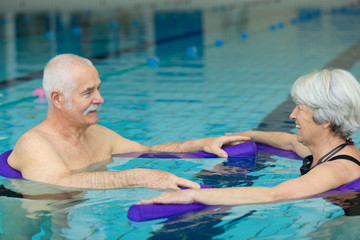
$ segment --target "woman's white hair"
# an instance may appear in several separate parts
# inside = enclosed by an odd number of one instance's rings
[[[76,55],[70,54],[62,54],[56,56],[49,61],[46,66],[44,70],[43,79],[43,86],[45,94],[50,106],[51,106],[51,92],[55,90],[59,90],[64,95],[66,103],[65,109],[70,110],[72,106],[71,101],[70,94],[77,86],[76,82],[74,78],[73,69],[73,64],[82,64],[86,66],[93,66],[92,62],[85,58]]]
[[[300,77],[293,85],[291,92],[291,96],[296,104],[303,104],[310,107],[315,122],[320,124],[330,122],[332,131],[337,134],[345,138],[347,138],[357,131],[360,127],[360,85],[359,83],[350,72],[340,69],[324,69],[320,71],[316,71],[305,76]]]

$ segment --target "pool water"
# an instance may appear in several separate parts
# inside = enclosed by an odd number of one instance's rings
[[[32,91],[41,86],[41,71],[48,60],[55,54],[69,52],[89,57],[98,69],[102,82],[101,92],[105,101],[99,113],[101,124],[112,129],[121,135],[146,145],[219,135],[253,129],[284,131],[293,132],[295,124],[287,118],[294,104],[288,99],[292,84],[299,76],[324,67],[340,67],[351,71],[356,78],[360,79],[360,63],[358,58],[359,46],[360,5],[347,3],[341,6],[334,1],[315,1],[309,5],[288,1],[240,1],[236,4],[214,4],[192,5],[190,1],[169,1],[169,7],[150,5],[106,12],[82,11],[73,15],[70,24],[63,24],[59,14],[51,15],[43,13],[17,14],[15,18],[17,29],[15,40],[7,37],[7,23],[0,24],[0,62],[0,152],[11,149],[22,134],[39,123],[46,117],[47,103],[42,99],[32,97]],[[130,221],[127,217],[128,208],[137,202],[159,195],[159,191],[148,189],[127,189],[80,191],[62,188],[39,183],[1,178],[0,201],[0,239],[240,239],[355,239],[359,236],[357,208],[339,207],[336,200],[317,198],[281,203],[209,208],[170,218],[141,222]],[[161,169],[192,180],[217,187],[252,186],[273,186],[299,175],[300,161],[260,152],[252,169],[226,165],[226,159],[135,159],[114,157],[111,162],[101,163],[88,167],[93,171],[107,169],[113,171],[139,167]],[[360,145],[360,136],[357,132],[353,137],[356,144]]]

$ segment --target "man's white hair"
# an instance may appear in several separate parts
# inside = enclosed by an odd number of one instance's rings
[[[49,61],[46,66],[44,70],[43,79],[43,86],[45,94],[50,106],[52,106],[51,101],[51,92],[55,90],[59,90],[64,95],[66,103],[65,105],[65,109],[70,110],[72,106],[70,95],[71,93],[77,86],[76,82],[74,78],[73,67],[74,64],[81,64],[87,66],[93,66],[92,62],[85,58],[76,55],[70,54],[62,54],[56,56]]]

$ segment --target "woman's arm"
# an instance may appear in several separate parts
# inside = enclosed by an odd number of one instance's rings
[[[250,204],[269,203],[301,199],[316,195],[335,188],[350,182],[358,178],[360,174],[356,170],[353,172],[348,168],[354,163],[341,163],[342,167],[339,166],[339,161],[336,166],[334,163],[328,162],[330,163],[325,163],[315,168],[305,175],[298,178],[289,180],[273,187],[243,187],[225,188],[203,189],[190,189],[164,193],[150,200],[143,200],[141,204],[179,204],[200,203],[208,205],[235,205]],[[348,175],[338,169],[340,168],[343,170],[347,169]]]
[[[311,154],[310,150],[305,146],[297,141],[297,136],[293,134],[282,132],[274,132],[254,131],[244,131],[246,132],[228,133],[225,135],[232,136],[245,136],[250,137],[253,141],[273,147],[285,150],[289,150],[294,152],[298,154],[299,156],[303,157],[307,156]]]

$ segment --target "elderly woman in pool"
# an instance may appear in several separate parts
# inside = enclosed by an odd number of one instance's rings
[[[282,132],[267,132],[251,131],[228,134],[232,135],[242,135],[250,137],[256,142],[282,149],[295,151],[300,157],[305,157],[299,178],[289,180],[273,187],[243,187],[183,190],[164,193],[159,196],[149,200],[142,200],[142,204],[153,203],[170,203],[177,204],[200,203],[210,205],[230,205],[264,203],[276,202],[306,198],[338,187],[354,180],[360,177],[360,152],[348,138],[360,128],[360,84],[350,73],[344,70],[336,69],[324,69],[299,78],[292,87],[291,95],[296,105],[290,116],[297,126],[296,135]]]

